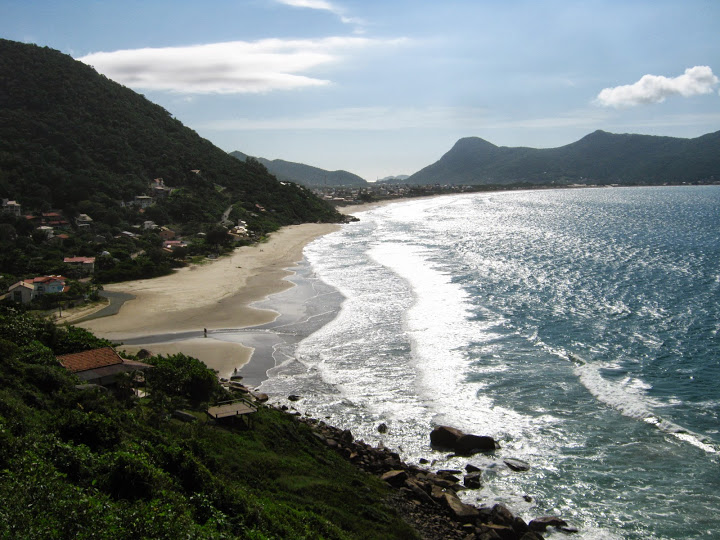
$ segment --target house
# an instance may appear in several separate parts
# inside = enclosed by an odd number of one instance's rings
[[[146,208],[152,205],[153,201],[152,197],[144,195],[134,196],[133,204],[137,206],[142,209]]]
[[[22,281],[20,281],[9,287],[7,296],[5,297],[19,303],[25,304],[30,302],[34,296],[34,289],[33,285]]]
[[[156,198],[165,198],[169,196],[173,189],[165,185],[163,178],[156,178],[150,184],[152,196]]]
[[[22,212],[20,204],[13,200],[10,200],[3,197],[2,202],[1,211],[4,213],[8,213],[16,216],[20,216]]]
[[[88,228],[92,225],[93,221],[91,217],[86,214],[80,214],[75,218],[75,222],[78,228]]]
[[[16,283],[9,287],[7,297],[17,302],[23,303],[27,303],[40,296],[45,294],[62,293],[68,291],[67,278],[60,276],[51,275],[25,279],[25,280]]]
[[[132,372],[143,371],[147,369],[153,369],[151,365],[141,362],[121,358],[112,347],[104,347],[71,354],[62,355],[57,357],[61,365],[87,383],[105,386],[112,386],[116,384],[119,375]]]
[[[164,240],[173,240],[175,237],[176,232],[172,230],[167,227],[161,227],[159,231],[159,236]]]
[[[63,262],[67,264],[80,271],[81,275],[90,275],[94,273],[95,257],[83,257],[80,256],[76,257],[64,257]]]
[[[65,218],[61,212],[52,211],[50,212],[45,212],[41,213],[40,220],[40,224],[44,226],[50,226],[54,228],[58,228],[65,229],[69,228],[69,222]],[[29,218],[32,219],[38,219],[36,218]]]
[[[175,250],[175,249],[187,247],[187,243],[183,241],[179,240],[168,240],[163,242],[163,249],[166,251],[171,252]]]

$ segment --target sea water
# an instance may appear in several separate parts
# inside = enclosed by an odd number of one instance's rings
[[[292,347],[261,388],[278,399],[292,393],[303,397],[295,406],[332,424],[351,429],[357,438],[396,449],[408,463],[427,459],[432,468],[462,468],[469,462],[483,468],[484,488],[461,494],[466,501],[484,506],[500,502],[524,518],[551,514],[563,517],[580,530],[576,538],[720,538],[720,338],[720,186],[577,189],[471,194],[400,202],[359,214],[361,219],[307,246],[304,279],[315,280],[323,293],[314,297],[315,312],[330,287],[341,301],[335,317]],[[493,436],[502,447],[493,454],[460,458],[430,449],[428,433],[437,424],[451,425],[472,433]],[[506,458],[522,459],[531,465],[527,472],[512,472],[502,461]]]

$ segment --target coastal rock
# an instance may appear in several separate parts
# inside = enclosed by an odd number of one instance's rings
[[[381,477],[382,480],[393,486],[398,487],[404,484],[408,477],[407,473],[403,470],[392,470],[383,474]]]
[[[454,449],[458,454],[468,455],[479,452],[490,451],[494,451],[498,446],[493,438],[489,436],[483,436],[467,434],[463,435],[456,441]]]
[[[382,434],[387,433],[388,429],[387,425],[384,423],[378,424],[377,431]]]
[[[466,472],[471,473],[475,472],[479,472],[482,470],[478,467],[468,463],[465,468]]]
[[[468,489],[479,489],[482,485],[481,476],[481,472],[472,472],[464,476],[463,483]]]
[[[444,497],[444,503],[459,521],[466,523],[474,521],[480,514],[478,509],[470,505],[464,503],[453,493],[445,492]]]
[[[457,429],[447,426],[436,426],[432,431],[430,435],[431,445],[435,447],[441,448],[454,449],[456,441],[465,433]]]
[[[431,446],[437,449],[450,449],[454,450],[456,454],[465,455],[471,455],[478,452],[492,451],[499,447],[492,437],[469,434],[466,434],[458,429],[447,426],[436,426],[430,434]]]
[[[507,458],[503,461],[510,469],[517,472],[526,471],[530,469],[530,465],[528,463],[518,459],[511,458]]]
[[[568,525],[566,521],[556,516],[544,516],[532,520],[529,524],[530,530],[534,531],[541,532],[545,531],[549,526],[558,527],[565,527]]]
[[[287,399],[290,401],[297,401],[301,399],[301,397],[297,395],[292,394],[290,395],[289,395]]]

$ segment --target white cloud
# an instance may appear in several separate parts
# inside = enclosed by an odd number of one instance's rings
[[[696,66],[685,70],[684,74],[673,78],[653,75],[644,75],[640,80],[633,84],[604,89],[597,95],[596,103],[605,106],[620,107],[663,102],[667,97],[678,95],[685,97],[712,93],[719,80],[712,72],[711,68],[707,66]]]
[[[313,9],[327,11],[339,17],[344,24],[350,24],[363,25],[364,23],[361,19],[349,17],[346,16],[343,9],[331,2],[324,0],[277,0],[279,3],[290,6],[295,7]],[[359,29],[356,31],[360,32],[363,30]]]
[[[382,41],[356,37],[332,37],[316,40],[291,40],[269,39],[252,42],[240,41],[180,47],[150,48],[93,53],[78,59],[115,81],[133,88],[191,94],[261,93],[276,90],[286,90],[327,85],[331,81],[313,77],[303,73],[317,67],[339,61],[345,51],[383,44],[395,44],[403,40],[390,40]]]

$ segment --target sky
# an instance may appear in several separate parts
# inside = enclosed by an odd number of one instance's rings
[[[720,129],[720,0],[293,0],[0,0],[0,37],[54,48],[90,65],[114,81],[137,91],[226,152],[238,150],[252,156],[300,162],[329,170],[348,170],[370,181],[392,175],[411,174],[438,160],[461,137],[477,136],[499,146],[558,147],[571,143],[596,130],[692,138]]]

